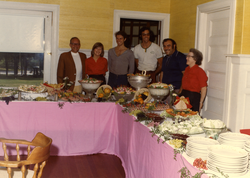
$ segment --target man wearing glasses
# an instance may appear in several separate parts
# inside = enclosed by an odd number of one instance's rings
[[[71,38],[69,46],[71,47],[71,51],[67,52],[61,54],[59,60],[57,72],[57,82],[59,83],[63,83],[64,81],[62,80],[66,77],[70,78],[69,79],[73,84],[69,89],[75,92],[81,93],[82,92],[82,88],[80,82],[79,84],[78,80],[82,80],[85,76],[85,63],[86,55],[83,53],[79,52],[80,46],[80,40],[76,37],[72,37],[74,38]]]
[[[176,93],[178,93],[181,87],[182,79],[184,71],[187,66],[186,61],[186,56],[182,53],[178,51],[177,50],[177,46],[176,42],[172,39],[170,38],[168,38],[163,40],[163,48],[166,54],[166,55],[163,59],[162,66],[162,70],[160,76],[160,80],[162,83],[171,84],[174,86],[174,89]]]
[[[154,35],[152,31],[147,27],[142,27],[144,28],[140,29],[140,38],[142,41],[142,43],[135,46],[134,53],[137,70],[137,72],[142,73],[140,72],[146,70],[148,75],[150,73],[152,80],[151,84],[156,82],[156,76],[159,72],[160,73],[162,65],[162,51],[160,47],[157,44],[153,43],[154,39]]]

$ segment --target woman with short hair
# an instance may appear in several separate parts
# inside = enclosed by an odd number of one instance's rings
[[[91,53],[91,57],[86,59],[85,62],[85,71],[86,75],[87,75],[92,78],[98,79],[103,81],[101,85],[106,84],[106,82],[105,75],[108,70],[108,64],[107,59],[103,57],[104,55],[104,48],[102,43],[98,42],[93,45]]]
[[[207,82],[208,78],[205,72],[202,68],[199,67],[201,64],[203,57],[202,53],[199,50],[192,48],[189,51],[188,55],[186,57],[188,67],[186,67],[182,80],[182,91],[180,95],[180,96],[189,97],[190,103],[192,106],[191,110],[196,111],[200,111],[203,106],[203,103],[205,99],[207,90]]]

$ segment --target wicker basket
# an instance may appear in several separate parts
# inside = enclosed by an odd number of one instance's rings
[[[100,93],[104,93],[104,89],[107,88],[111,89],[110,90],[110,94],[108,96],[104,96],[105,100],[106,99],[110,98],[112,89],[112,87],[108,85],[101,85],[97,90],[96,92],[97,98]]]
[[[152,97],[148,89],[146,88],[141,88],[140,90],[136,91],[135,96],[134,94],[134,99],[136,99],[139,95],[145,93],[143,92],[148,92],[148,96],[144,101],[144,103],[148,103],[152,98]]]

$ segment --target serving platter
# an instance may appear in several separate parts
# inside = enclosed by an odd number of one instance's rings
[[[34,85],[20,85],[18,88],[18,90],[23,92],[37,94],[37,93],[41,93],[45,92],[46,88],[47,87],[43,86],[39,85],[40,86]]]

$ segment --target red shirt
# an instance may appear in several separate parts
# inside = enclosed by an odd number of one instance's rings
[[[197,65],[194,65],[194,66],[190,68],[190,66],[186,67],[182,80],[182,89],[194,92],[196,92],[200,93],[201,89],[202,88],[207,86],[207,82],[208,78],[204,70]]]
[[[100,57],[98,59],[96,63],[94,59],[92,58],[94,57],[90,57],[85,60],[85,73],[89,75],[100,75],[105,74],[108,70],[108,63],[106,58]]]

